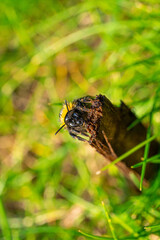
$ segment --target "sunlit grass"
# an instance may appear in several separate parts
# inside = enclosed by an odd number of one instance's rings
[[[111,162],[100,170],[97,171],[97,174],[100,174],[101,172],[106,170],[110,167],[121,161],[129,156],[135,152],[139,149],[146,145],[152,141],[157,138],[158,135],[155,135],[151,137],[146,139],[146,140],[141,143],[137,145],[133,148],[127,152],[123,154],[119,157],[118,157],[113,161]]]
[[[87,95],[105,94],[114,103],[119,105],[121,100],[131,107],[141,121],[152,130],[143,145],[150,142],[155,137],[160,140],[160,115],[159,92],[157,92],[156,106],[152,107],[156,90],[160,88],[160,45],[159,4],[156,0],[134,1],[83,1],[25,1],[5,0],[0,2],[0,28],[1,32],[0,41],[0,52],[1,56],[0,67],[0,107],[1,111],[0,124],[0,239],[28,239],[51,239],[64,240],[77,239],[139,239],[154,240],[159,239],[160,200],[159,183],[159,174],[140,195],[132,188],[125,178],[113,167],[97,176],[96,172],[107,164],[103,158],[96,153],[87,144],[76,141],[70,137],[67,131],[63,130],[54,136],[60,125],[58,120],[61,107],[65,99],[69,101]],[[112,232],[105,216],[101,204],[103,200],[113,227]],[[159,162],[159,154],[150,158],[145,154],[145,165],[149,162]],[[133,166],[135,168],[144,165],[143,161]],[[137,122],[136,120],[129,128],[131,129]],[[132,153],[141,146],[136,146]],[[121,159],[127,155],[119,157],[117,161]]]

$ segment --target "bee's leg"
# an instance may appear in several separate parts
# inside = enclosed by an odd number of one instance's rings
[[[69,133],[73,138],[77,138],[77,135],[74,134],[70,132]]]
[[[84,105],[86,104],[90,104],[92,101],[93,100],[89,97],[86,97],[78,99],[76,101],[76,108],[82,111],[88,112],[91,110]]]
[[[80,131],[81,130],[69,129],[69,133],[73,138],[77,138],[79,140],[83,141],[87,141],[87,140],[79,136],[79,134],[83,135],[87,137],[89,136],[85,133]]]
[[[83,106],[83,107],[78,106],[75,108],[83,112],[90,112],[90,109],[87,108]]]
[[[84,131],[80,132],[82,131],[75,129],[77,130],[73,129],[68,132],[70,132],[74,134],[75,135],[80,134],[84,136],[89,137],[87,133],[87,132]]]
[[[77,135],[70,132],[70,135],[74,138],[76,138],[81,141],[87,141],[87,140]]]
[[[87,140],[79,136],[76,136],[78,140],[82,141],[86,141],[89,142]]]
[[[87,133],[83,132],[80,132],[80,134],[85,135],[83,136],[89,137]]]

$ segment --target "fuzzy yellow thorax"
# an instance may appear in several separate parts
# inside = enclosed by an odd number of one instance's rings
[[[70,102],[71,103],[67,103],[67,107],[66,104],[64,104],[62,109],[60,113],[60,118],[61,126],[65,124],[65,121],[64,120],[66,115],[68,111],[69,109],[69,111],[72,110],[73,106],[74,105]],[[67,108],[68,105],[68,110]]]

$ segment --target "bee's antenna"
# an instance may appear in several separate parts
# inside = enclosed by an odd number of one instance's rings
[[[67,108],[68,113],[69,111],[68,104],[67,100],[65,100],[65,104]]]
[[[55,134],[56,135],[65,125],[65,124],[61,126]]]

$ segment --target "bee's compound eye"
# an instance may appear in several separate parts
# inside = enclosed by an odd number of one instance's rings
[[[71,127],[75,127],[82,126],[84,121],[83,120],[83,119],[80,113],[76,111],[72,112],[74,111],[71,111],[66,114],[65,121],[66,125],[67,125]]]
[[[79,119],[74,123],[78,126],[83,125],[83,121],[80,119]]]
[[[74,112],[72,116],[74,119],[77,119],[81,116],[76,112]]]
[[[65,122],[68,122],[70,118],[68,114],[66,114],[65,118]]]
[[[79,125],[83,125],[83,120],[81,114],[77,112],[74,112],[72,116],[72,122],[73,122],[78,126]]]

